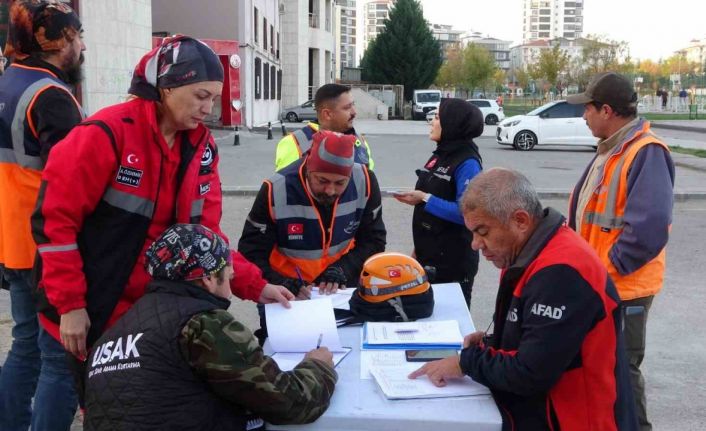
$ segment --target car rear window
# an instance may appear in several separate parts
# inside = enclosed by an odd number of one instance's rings
[[[471,103],[478,107],[491,107],[490,102],[486,101],[478,100],[473,100],[469,102]]]

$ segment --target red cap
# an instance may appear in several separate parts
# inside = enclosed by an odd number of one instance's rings
[[[354,135],[346,135],[329,131],[320,131],[313,136],[313,143],[306,164],[309,172],[314,172],[331,173],[350,177],[354,161],[354,149],[356,138]]]

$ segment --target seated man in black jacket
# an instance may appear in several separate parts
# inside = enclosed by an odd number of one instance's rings
[[[355,137],[323,130],[314,135],[310,154],[304,159],[300,159],[281,170],[265,181],[258,194],[245,224],[238,248],[245,257],[261,269],[266,280],[287,287],[300,299],[308,299],[312,283],[325,293],[332,293],[346,285],[356,285],[365,259],[385,249],[386,232],[382,217],[381,196],[376,176],[366,166],[354,162]],[[265,328],[264,315],[261,308],[261,326]]]
[[[312,350],[299,365],[289,372],[282,372],[272,359],[264,355],[252,333],[227,311],[231,294],[229,284],[233,271],[229,247],[221,237],[203,225],[177,224],[166,230],[146,252],[146,269],[154,279],[147,287],[147,292],[119,321],[102,335],[88,358],[85,430],[131,429],[252,430],[264,420],[280,424],[298,424],[313,422],[327,409],[337,378],[330,352],[325,348]]]
[[[466,226],[473,234],[472,246],[502,271],[494,316],[494,333],[490,338],[481,332],[467,335],[461,355],[429,363],[411,374],[410,379],[425,375],[437,386],[445,385],[447,380],[467,375],[490,388],[503,416],[504,429],[527,430],[637,430],[637,425],[621,329],[621,317],[617,292],[602,263],[591,247],[565,224],[563,215],[550,208],[543,209],[535,191],[527,179],[517,171],[495,168],[478,175],[470,182],[461,203]]]

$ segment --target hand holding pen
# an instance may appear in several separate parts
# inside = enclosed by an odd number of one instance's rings
[[[320,347],[323,339],[323,333],[320,333],[318,339],[316,349],[309,352],[305,355],[305,359],[313,359],[321,361],[327,364],[332,367],[334,366],[333,361],[333,354],[329,351],[327,347]]]
[[[298,266],[295,269],[299,283],[299,290],[296,296],[297,300],[306,300],[310,299],[311,295],[311,286],[307,284],[302,275],[301,271]]]

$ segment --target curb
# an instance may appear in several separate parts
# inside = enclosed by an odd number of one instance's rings
[[[693,126],[679,125],[667,124],[651,123],[651,127],[656,128],[667,129],[671,130],[684,131],[700,133],[706,134],[706,128]]]
[[[234,197],[252,197],[256,196],[261,187],[245,186],[224,186],[222,189],[223,196]],[[675,202],[699,201],[706,200],[706,190],[701,191],[683,192],[675,192],[674,195]],[[550,200],[557,199],[568,199],[570,195],[570,191],[544,189],[537,191],[540,199]],[[382,197],[392,197],[395,191],[410,190],[406,188],[394,188],[386,187],[381,189]]]

